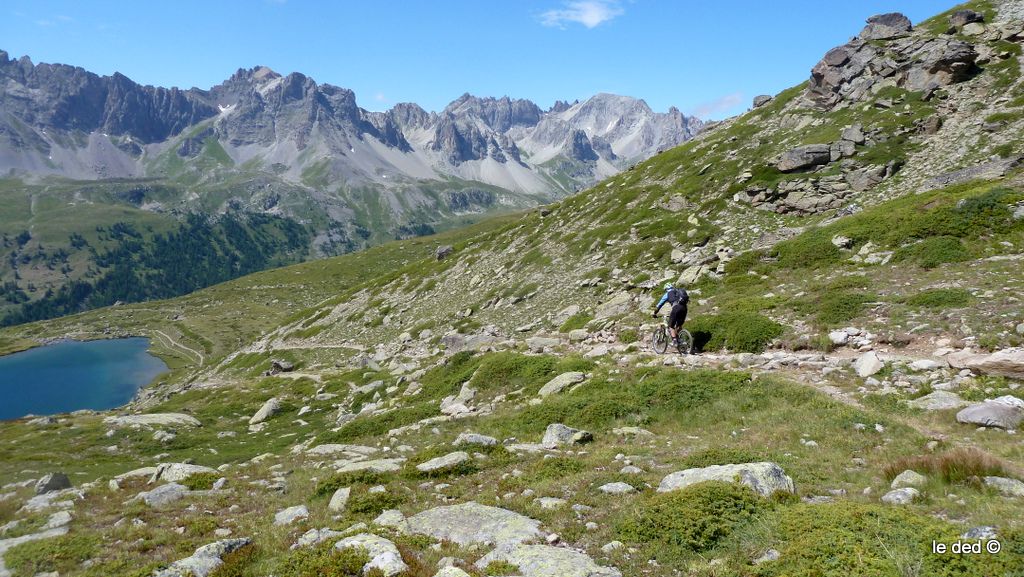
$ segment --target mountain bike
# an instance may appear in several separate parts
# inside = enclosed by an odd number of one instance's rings
[[[651,338],[652,349],[658,354],[664,354],[672,340],[667,325],[667,321],[663,321],[654,331]],[[677,331],[677,343],[676,348],[679,354],[687,355],[691,353],[693,345],[693,336],[685,329],[681,327]]]

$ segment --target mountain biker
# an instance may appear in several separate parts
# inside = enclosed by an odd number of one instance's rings
[[[667,302],[671,304],[672,308],[669,315],[668,328],[673,340],[673,344],[678,346],[678,330],[685,321],[687,314],[687,307],[689,299],[689,295],[685,289],[674,287],[671,282],[667,282],[664,286],[665,293],[658,302],[653,312],[652,317],[657,318],[661,307]]]

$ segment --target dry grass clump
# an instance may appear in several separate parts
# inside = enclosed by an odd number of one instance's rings
[[[1015,468],[1005,461],[975,448],[956,448],[943,453],[899,458],[886,466],[883,471],[887,479],[891,480],[905,470],[909,469],[920,473],[939,477],[948,483],[962,483],[988,476],[1017,476]]]

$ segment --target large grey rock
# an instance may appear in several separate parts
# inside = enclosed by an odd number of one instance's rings
[[[508,544],[497,548],[477,561],[475,566],[482,570],[494,562],[506,562],[519,568],[517,574],[523,577],[621,577],[622,573],[615,568],[598,566],[588,555],[571,549],[546,545]]]
[[[201,426],[200,421],[189,415],[178,413],[152,413],[152,414],[112,416],[104,418],[103,423],[116,427],[133,426],[142,426],[197,427]]]
[[[854,363],[854,368],[858,376],[862,378],[866,378],[874,375],[881,371],[884,367],[884,363],[875,352],[870,351],[861,355]]]
[[[760,495],[768,496],[778,491],[795,493],[795,487],[791,478],[787,476],[780,466],[771,462],[717,465],[701,468],[695,468],[672,473],[665,477],[659,485],[657,492],[665,492],[681,489],[691,485],[707,481],[739,482],[750,487]]]
[[[428,473],[448,470],[470,461],[471,457],[465,451],[456,451],[443,456],[432,459],[418,465],[416,465],[416,469],[421,472]]]
[[[547,348],[560,346],[561,340],[557,338],[534,336],[526,339],[526,344],[529,349],[534,352],[542,352]]]
[[[583,382],[586,378],[585,374],[581,372],[573,371],[560,374],[552,379],[543,386],[537,394],[541,397],[545,397],[562,392],[565,389],[579,383]]]
[[[842,140],[850,141],[856,144],[863,144],[865,140],[862,124],[855,124],[842,129],[841,136]]]
[[[752,104],[754,108],[758,108],[770,102],[774,98],[769,95],[759,95],[754,97]]]
[[[881,497],[881,502],[892,505],[907,505],[911,503],[920,496],[920,492],[916,488],[910,487],[905,487],[890,491]]]
[[[777,169],[783,172],[788,172],[829,163],[831,156],[829,144],[811,144],[797,147],[789,150],[782,154],[781,158],[776,165]]]
[[[602,485],[597,489],[600,491],[607,494],[617,495],[635,493],[636,489],[630,484],[622,482],[614,482]]]
[[[278,511],[274,516],[274,525],[289,525],[301,520],[308,518],[309,514],[308,508],[304,505],[297,505]]]
[[[370,471],[380,473],[396,472],[400,470],[406,460],[406,458],[396,458],[369,460],[345,460],[339,461],[334,464],[337,473],[342,473],[364,471]]]
[[[65,489],[71,488],[72,485],[67,475],[60,472],[56,472],[45,475],[36,482],[35,487],[35,491],[37,495],[41,495],[47,493],[59,491]]]
[[[505,509],[482,505],[475,502],[469,502],[456,505],[438,507],[424,511],[407,518],[406,530],[411,533],[429,536],[437,540],[447,540],[459,545],[517,543],[542,537],[539,521]]]
[[[603,319],[628,313],[634,308],[633,298],[628,292],[619,292],[607,301],[599,305],[595,312],[595,319]]]
[[[564,445],[573,444],[583,444],[591,441],[593,437],[591,433],[572,428],[560,423],[556,423],[548,426],[540,445],[549,448],[556,448]]]
[[[168,482],[178,482],[183,480],[194,474],[202,473],[217,474],[216,470],[212,468],[203,466],[184,463],[161,463],[157,467],[150,479],[150,483],[154,483],[160,480]]]
[[[433,577],[472,577],[467,573],[457,567],[452,566],[448,566],[440,569]]]
[[[1004,429],[1016,429],[1022,420],[1022,409],[1002,403],[987,401],[979,404],[972,405],[961,410],[956,416],[957,421],[961,423],[978,425],[988,427],[996,427]]]
[[[867,19],[867,26],[860,32],[860,37],[865,40],[880,40],[893,38],[904,35],[910,32],[912,27],[911,21],[904,15],[900,13],[889,13],[872,16]]]
[[[351,457],[368,456],[377,453],[379,449],[372,447],[359,445],[341,444],[325,444],[312,447],[306,450],[306,454],[316,456],[342,454]]]
[[[954,392],[938,390],[916,399],[911,400],[907,402],[908,406],[929,411],[955,409],[970,404]]]
[[[1012,348],[998,351],[989,355],[975,357],[968,360],[966,366],[971,369],[984,374],[1019,379],[1024,379],[1024,348]]]
[[[1009,497],[1024,497],[1024,482],[1016,479],[994,476],[987,476],[983,479],[985,485],[993,488],[1003,495]]]
[[[250,425],[261,423],[268,419],[279,412],[281,408],[280,401],[276,398],[272,398],[267,400],[261,408],[253,415],[249,421]]]
[[[494,446],[498,443],[496,438],[484,435],[473,433],[461,433],[453,443],[454,446],[469,445]]]
[[[364,550],[370,559],[363,567],[364,574],[373,569],[379,569],[387,577],[391,577],[408,570],[408,565],[404,562],[398,549],[393,542],[373,534],[361,533],[344,539],[335,544],[335,548],[339,550],[352,549]]]
[[[923,487],[927,482],[927,478],[923,475],[908,469],[896,476],[891,483],[891,488],[896,489],[906,487]]]
[[[292,545],[291,549],[295,549],[312,546],[330,540],[342,537],[345,533],[325,528],[319,529],[311,529],[299,537],[297,541]]]
[[[212,573],[221,565],[224,556],[250,543],[250,539],[246,538],[224,540],[202,546],[195,551],[192,556],[176,561],[166,568],[153,572],[153,577],[206,577]]]
[[[984,17],[982,14],[970,9],[962,9],[956,11],[949,16],[949,23],[952,29],[959,29],[968,24],[984,21]]]
[[[175,502],[188,495],[191,492],[185,487],[176,483],[169,483],[148,491],[139,493],[136,498],[141,500],[150,507],[160,508]]]
[[[351,492],[351,487],[344,487],[336,490],[333,494],[328,504],[328,510],[337,513],[344,512]]]

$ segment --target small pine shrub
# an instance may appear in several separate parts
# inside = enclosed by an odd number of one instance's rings
[[[766,505],[750,488],[743,485],[716,481],[710,481],[689,486],[680,490],[654,495],[644,502],[635,516],[620,523],[618,530],[621,537],[629,541],[642,543],[659,542],[669,546],[682,547],[697,552],[709,551],[730,535],[740,526],[754,518]]]
[[[680,469],[697,468],[701,468],[715,465],[736,464],[743,463],[758,462],[766,460],[765,456],[761,453],[739,448],[711,448],[688,455],[683,461]]]
[[[585,312],[580,312],[570,317],[563,323],[559,329],[560,332],[567,332],[578,329],[584,328],[593,318],[593,316]]]
[[[357,493],[353,492],[347,504],[346,509],[354,514],[367,514],[375,516],[388,509],[396,509],[407,500],[401,494],[391,491],[372,493],[365,492]]]
[[[961,262],[970,259],[970,253],[959,238],[951,236],[938,236],[927,238],[919,242],[899,248],[893,255],[893,259],[898,262],[907,261],[913,262],[926,269],[934,268],[944,263]]]
[[[362,568],[370,559],[364,550],[354,548],[339,550],[334,548],[334,540],[312,547],[301,548],[291,552],[283,558],[278,569],[274,574],[280,577],[306,577],[310,576],[325,577],[358,577],[363,575]],[[365,577],[372,577],[373,573],[369,571]],[[382,575],[378,570],[377,574]]]
[[[333,474],[325,479],[321,479],[317,483],[314,493],[319,496],[329,496],[341,488],[356,485],[376,485],[385,483],[389,479],[386,475],[373,471],[366,470],[362,471],[358,471]]]
[[[694,347],[700,350],[715,350],[726,349],[737,352],[760,353],[775,339],[783,334],[783,326],[757,313],[741,311],[734,311],[715,316],[700,316],[690,321],[687,327],[694,338]]]
[[[15,577],[32,577],[40,573],[56,573],[65,574],[79,567],[82,562],[95,556],[100,550],[100,542],[98,536],[70,533],[59,537],[26,542],[11,548],[4,554],[5,562]]]
[[[636,342],[639,340],[638,332],[634,329],[625,329],[618,332],[618,339],[621,343],[628,344]]]
[[[974,299],[971,293],[963,289],[930,289],[911,296],[905,299],[905,303],[910,306],[925,308],[958,308],[966,306]]]
[[[841,250],[831,242],[831,235],[828,231],[821,229],[814,229],[792,239],[778,243],[773,250],[780,266],[790,269],[815,268],[839,261],[842,256]]]
[[[581,462],[575,459],[557,457],[559,458],[543,459],[534,463],[527,471],[527,478],[534,482],[555,479],[559,479],[580,473],[586,470],[586,466]]]
[[[258,548],[253,544],[249,544],[233,551],[229,553],[222,558],[222,564],[209,574],[209,577],[246,577],[248,574],[247,570],[256,563],[258,555]]]
[[[180,483],[192,491],[203,490],[208,490],[212,489],[214,484],[222,475],[216,473],[201,472],[197,473],[193,473],[183,480]]]
[[[875,296],[861,293],[843,291],[826,293],[817,303],[816,319],[820,324],[828,326],[849,322],[861,314],[865,303],[870,302]]]
[[[484,570],[484,575],[489,576],[499,576],[514,575],[520,573],[520,568],[517,566],[505,561],[491,561]]]

